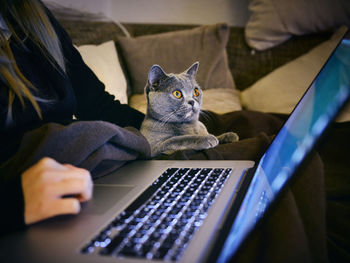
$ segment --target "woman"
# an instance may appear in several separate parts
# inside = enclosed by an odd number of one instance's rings
[[[2,0],[0,5],[0,39],[1,43],[0,94],[0,167],[15,154],[24,135],[28,132],[50,122],[68,124],[73,121],[73,114],[79,120],[103,120],[114,123],[120,126],[131,126],[139,128],[144,117],[143,114],[114,100],[113,96],[104,91],[104,86],[84,63],[78,51],[74,48],[68,35],[42,3],[38,0]],[[0,232],[10,231],[58,214],[75,213],[79,212],[79,202],[87,200],[91,197],[92,182],[88,172],[70,165],[62,165],[51,159],[45,158],[19,175],[0,175],[0,193],[2,212],[7,217],[2,217]],[[61,198],[61,196],[75,194],[73,198]],[[50,196],[54,190],[57,197]],[[56,186],[51,185],[55,180]]]

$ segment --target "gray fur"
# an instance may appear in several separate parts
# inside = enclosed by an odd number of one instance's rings
[[[221,143],[233,142],[238,140],[238,135],[232,132],[226,133],[216,137],[213,135],[209,134],[203,123],[198,120],[202,102],[202,92],[195,79],[199,64],[197,61],[187,70],[179,74],[166,74],[162,68],[157,65],[153,65],[148,75],[148,80],[145,88],[145,92],[147,100],[147,113],[141,127],[141,132],[147,139],[151,145],[152,157],[156,156],[162,153],[170,154],[178,150],[192,149],[197,150],[206,149],[214,147]],[[181,98],[176,98],[173,94],[174,91],[178,91],[182,94]],[[196,97],[193,93],[196,88],[200,94]]]

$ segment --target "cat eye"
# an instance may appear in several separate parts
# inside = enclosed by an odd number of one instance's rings
[[[174,93],[172,93],[174,97],[177,97],[175,98],[180,99],[182,97],[182,93],[180,91],[176,90],[174,91],[172,92]]]
[[[195,97],[199,96],[199,92],[198,88],[196,88],[193,90],[193,94]]]

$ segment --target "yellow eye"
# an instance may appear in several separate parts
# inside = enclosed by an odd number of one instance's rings
[[[193,95],[196,97],[200,95],[198,94],[200,94],[198,89],[196,87],[193,91]]]
[[[182,93],[180,91],[176,90],[177,91],[173,91],[172,95],[173,93],[174,96],[175,97],[178,99],[180,99],[182,97]]]

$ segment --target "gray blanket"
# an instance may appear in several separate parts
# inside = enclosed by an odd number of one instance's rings
[[[113,124],[101,121],[79,121],[66,126],[55,123],[50,123],[27,133],[23,137],[17,152],[13,157],[0,167],[0,173],[14,175],[19,174],[45,156],[53,158],[61,163],[67,163],[90,170],[94,179],[107,174],[123,165],[129,161],[146,158],[150,157],[150,148],[148,143],[144,137],[134,128],[122,128]]]

